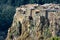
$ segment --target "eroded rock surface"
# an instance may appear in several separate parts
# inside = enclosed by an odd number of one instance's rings
[[[17,8],[16,8],[16,13],[15,12],[14,19],[13,20],[12,26],[9,28],[8,33],[6,40],[50,40],[49,38],[51,37],[53,37],[57,35],[58,31],[60,30],[59,26],[60,27],[60,6],[58,4],[50,4],[50,5],[46,5],[46,4],[45,5],[38,5],[38,4],[27,4],[27,5],[23,5]],[[45,5],[46,5],[46,6]]]

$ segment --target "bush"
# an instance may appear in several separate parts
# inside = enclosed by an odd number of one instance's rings
[[[60,37],[56,37],[58,36],[54,37],[50,37],[52,38],[49,40],[60,40]]]

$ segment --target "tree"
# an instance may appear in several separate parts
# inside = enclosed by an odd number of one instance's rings
[[[23,4],[28,4],[29,2],[29,0],[23,0]]]
[[[35,0],[35,4],[36,2],[38,5],[39,1],[40,0]]]
[[[35,3],[35,0],[29,0],[30,5],[31,4]]]

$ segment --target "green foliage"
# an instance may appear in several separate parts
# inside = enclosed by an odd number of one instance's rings
[[[32,2],[32,5],[35,1],[34,0],[30,0],[29,3],[31,4]]]
[[[15,11],[15,8],[12,6],[10,6],[6,4],[5,5],[1,5],[0,8],[0,26],[2,30],[2,28],[5,29],[9,26],[10,26],[11,21],[12,22]],[[4,27],[5,26],[7,27]]]
[[[60,37],[54,36],[56,37],[51,37],[51,39],[49,40],[60,40]]]
[[[46,28],[44,31],[44,38],[46,39],[51,37],[51,32],[50,34],[49,28]]]

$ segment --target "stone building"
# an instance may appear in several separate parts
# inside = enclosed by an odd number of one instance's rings
[[[20,7],[16,8],[16,12],[14,16],[13,22],[11,27],[9,28],[8,33],[6,40],[14,40],[12,39],[17,40],[48,40],[48,38],[53,37],[55,36],[58,31],[59,30],[60,30],[60,29],[59,29],[58,29],[60,25],[59,21],[60,19],[60,14],[58,17],[58,15],[60,12],[58,10],[60,9],[56,10],[58,9],[47,9],[49,8],[43,9],[45,8],[40,5],[36,4],[26,4],[28,5],[23,5]],[[54,4],[50,4],[48,7],[51,5],[52,5]],[[56,30],[57,28],[58,30]],[[56,3],[56,5],[57,5],[57,4]],[[55,7],[55,6],[54,5],[54,7]],[[50,35],[52,36],[49,36]],[[47,37],[47,38],[46,39],[46,37]]]

